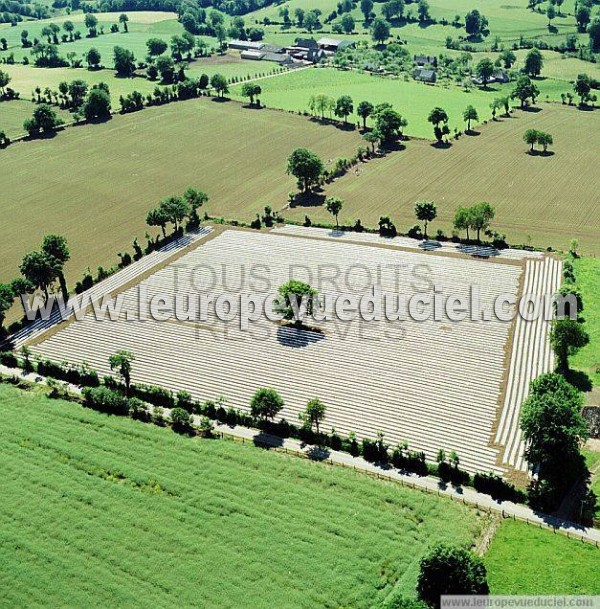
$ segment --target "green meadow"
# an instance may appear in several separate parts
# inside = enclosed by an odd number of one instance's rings
[[[476,89],[466,92],[457,87],[432,86],[416,82],[412,80],[394,79],[351,71],[347,71],[324,68],[317,68],[293,72],[262,82],[262,101],[269,107],[302,112],[307,112],[310,95],[325,94],[335,98],[344,95],[350,95],[354,101],[355,109],[360,101],[367,100],[375,104],[385,102],[391,103],[410,122],[405,132],[412,136],[433,139],[432,125],[427,120],[428,112],[436,106],[444,106],[450,117],[449,128],[463,130],[465,126],[462,115],[468,105],[476,106],[481,120],[491,119],[490,103],[498,93],[480,91]],[[359,121],[358,117],[354,114],[349,120]],[[240,95],[233,88],[232,95]]]
[[[571,364],[573,368],[584,371],[592,380],[595,386],[600,386],[600,260],[595,257],[584,256],[573,261],[576,275],[576,285],[581,291],[584,304],[583,316],[585,320],[585,327],[590,336],[590,343],[571,359]],[[585,246],[582,253],[586,254]]]
[[[488,579],[491,593],[501,595],[515,594],[540,595],[561,594],[596,595],[600,594],[600,579],[598,573],[600,566],[600,550],[593,545],[570,539],[546,529],[540,529],[524,523],[504,521],[499,527],[484,558],[488,573]]]
[[[481,522],[475,512],[460,504],[378,481],[360,474],[224,440],[196,440],[176,435],[169,429],[101,414],[4,385],[0,387],[0,462],[3,472],[0,541],[2,556],[3,606],[49,606],[206,607],[299,608],[332,607],[375,608],[399,595],[414,597],[419,558],[434,541],[470,544],[480,532]]]

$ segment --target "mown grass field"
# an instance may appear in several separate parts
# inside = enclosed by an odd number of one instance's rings
[[[484,559],[488,572],[488,579],[491,593],[499,595],[512,594],[542,595],[557,594],[583,594],[596,595],[600,594],[600,580],[597,575],[600,568],[600,551],[592,545],[574,541],[548,530],[541,530],[524,523],[504,521],[497,530]]]
[[[480,532],[482,522],[468,507],[394,485],[388,485],[359,474],[223,440],[192,440],[150,425],[88,411],[78,406],[0,386],[0,461],[3,472],[0,543],[4,605],[15,607],[82,606],[173,607],[283,607],[287,609],[325,607],[377,608],[395,595],[413,596],[420,557],[434,541],[470,544]]]
[[[356,72],[331,69],[316,68],[311,70],[292,71],[284,75],[261,82],[263,92],[261,97],[266,106],[295,111],[309,111],[308,105],[311,95],[325,94],[337,99],[340,95],[349,95],[353,98],[355,110],[360,101],[367,100],[375,104],[385,102],[390,103],[410,121],[405,133],[417,137],[433,139],[433,129],[427,118],[430,110],[438,105],[444,107],[450,116],[450,128],[462,130],[466,127],[462,116],[466,107],[471,104],[477,107],[481,120],[492,117],[489,105],[493,98],[492,94],[473,89],[470,93],[465,92],[457,87],[444,88],[440,86],[430,86],[411,80],[393,79]],[[355,114],[348,118],[354,122],[363,122]]]
[[[431,224],[430,233],[440,228],[450,234],[454,212],[458,206],[483,201],[491,203],[496,209],[495,229],[506,233],[510,243],[526,243],[530,234],[535,246],[567,249],[571,238],[578,237],[583,253],[600,254],[600,243],[597,237],[600,224],[596,182],[593,177],[596,171],[597,135],[600,128],[600,112],[585,112],[559,105],[544,106],[540,112],[515,112],[511,118],[481,127],[479,136],[464,137],[448,149],[439,149],[424,142],[408,142],[405,150],[370,162],[361,168],[359,175],[351,172],[327,188],[327,194],[341,197],[346,202],[339,219],[346,224],[357,218],[374,227],[381,215],[390,215],[400,231],[405,231],[416,223],[414,212],[414,202],[423,199],[435,200],[438,207],[438,218]],[[553,156],[530,156],[522,139],[523,132],[529,128],[537,128],[554,134]],[[301,221],[306,213],[314,220],[333,221],[324,207],[298,207],[288,213],[292,217]]]
[[[286,204],[288,192],[296,190],[295,178],[286,174],[287,157],[298,146],[312,148],[324,159],[352,155],[361,143],[359,135],[317,125],[304,118],[281,112],[249,110],[234,102],[219,103],[206,98],[146,109],[136,114],[115,117],[105,124],[74,127],[58,134],[53,139],[18,143],[1,152],[0,187],[3,193],[3,217],[4,237],[0,245],[0,281],[10,280],[18,274],[18,266],[25,252],[38,247],[44,234],[54,232],[66,235],[73,255],[66,271],[71,280],[79,278],[86,267],[109,266],[118,261],[117,252],[130,249],[134,236],[144,243],[146,213],[163,197],[182,193],[189,186],[205,189],[211,198],[206,208],[210,213],[249,220],[268,203],[278,210]],[[33,167],[36,177],[31,179]]]
[[[572,367],[586,372],[596,386],[600,386],[600,259],[585,256],[573,261],[576,275],[576,285],[581,291],[584,304],[583,316],[585,320],[585,327],[590,336],[590,343],[571,359]],[[584,246],[583,254],[589,253]]]
[[[9,138],[14,138],[20,135],[27,134],[23,127],[23,122],[31,116],[36,107],[35,104],[25,99],[6,101],[0,103],[0,130],[4,130]],[[66,122],[72,119],[69,112],[58,109],[56,109],[57,114]]]

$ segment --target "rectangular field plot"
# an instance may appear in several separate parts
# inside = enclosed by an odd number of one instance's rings
[[[320,296],[365,292],[368,285],[377,284],[383,292],[411,294],[431,290],[434,284],[441,295],[469,295],[473,285],[479,288],[482,309],[488,309],[499,294],[516,294],[524,266],[520,263],[477,260],[309,238],[228,230],[161,270],[123,294],[124,311],[118,321],[99,321],[89,314],[81,321],[74,321],[33,348],[36,354],[59,361],[86,362],[101,374],[110,374],[107,358],[119,348],[134,352],[133,381],[159,385],[174,390],[187,390],[197,399],[214,399],[223,394],[231,406],[247,410],[252,394],[260,387],[275,387],[285,399],[284,417],[295,424],[308,399],[317,396],[328,406],[324,430],[373,438],[380,429],[391,446],[406,440],[411,448],[422,450],[433,460],[439,448],[457,451],[463,466],[472,471],[501,471],[501,446],[491,445],[507,363],[505,354],[511,323],[497,320],[452,322],[443,314],[441,321],[318,321],[318,332],[286,327],[262,317],[243,332],[237,318],[230,322],[219,321],[212,311],[204,322],[138,320],[138,297],[143,287],[145,301],[155,295],[256,293],[273,294],[291,276],[317,287]]]

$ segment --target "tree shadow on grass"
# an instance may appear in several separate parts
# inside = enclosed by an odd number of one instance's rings
[[[293,204],[290,205],[290,207],[314,207],[323,206],[325,199],[325,194],[318,192],[312,192],[310,193],[300,193],[295,196]]]
[[[591,379],[588,374],[582,371],[576,370],[569,370],[565,375],[566,380],[571,384],[580,390],[584,392],[590,392],[593,388],[593,384]]]
[[[442,142],[436,141],[431,144],[431,147],[442,150],[446,150],[451,148],[452,147],[452,143],[443,141]]]
[[[470,136],[476,137],[481,135],[481,133],[482,132],[471,129],[469,130],[465,130],[465,135]]]
[[[228,97],[213,97],[212,96],[211,101],[218,103],[223,103],[231,101],[232,100]]]
[[[532,151],[530,150],[526,153],[530,156],[535,157],[551,157],[555,155],[554,151],[547,150],[547,151],[534,150]]]
[[[522,110],[522,111],[530,113],[538,113],[542,111],[542,109],[536,106],[526,106],[520,109]]]

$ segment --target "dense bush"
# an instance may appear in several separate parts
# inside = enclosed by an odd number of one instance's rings
[[[5,352],[0,352],[0,364],[12,368],[18,368],[18,361],[16,356],[12,352],[8,351],[3,351]]]
[[[95,410],[111,414],[124,416],[129,414],[130,410],[130,404],[128,399],[121,394],[104,387],[100,387],[90,388],[88,387],[83,390],[84,405]]]

